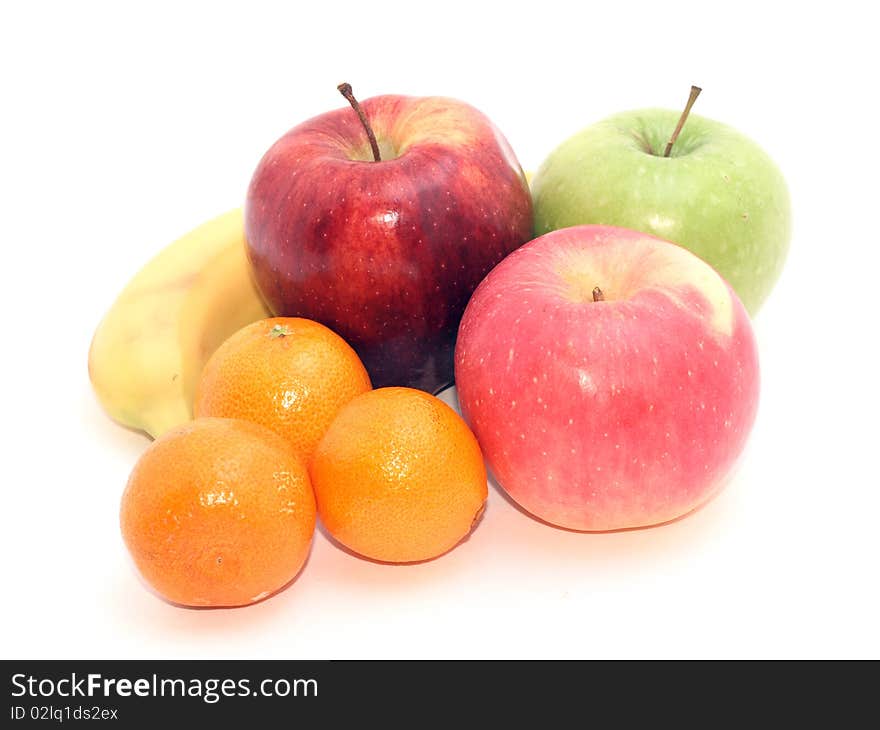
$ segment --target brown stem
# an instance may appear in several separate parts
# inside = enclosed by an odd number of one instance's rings
[[[377,141],[373,131],[362,108],[356,98],[354,97],[351,85],[347,83],[342,83],[337,87],[340,92],[349,103],[357,114],[364,128],[370,143],[374,159],[377,162],[381,161],[380,153]]]
[[[666,146],[664,156],[668,158],[670,156],[673,146],[679,135],[687,119],[692,107],[702,90],[700,87],[692,85],[688,101],[680,117],[677,125]]]
[[[604,295],[601,289],[597,285],[592,291],[592,296],[594,302],[604,301]]]

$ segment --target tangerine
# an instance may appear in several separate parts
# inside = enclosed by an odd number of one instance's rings
[[[288,440],[307,464],[317,444],[341,407],[355,396],[371,389],[369,375],[354,350],[338,335],[325,326],[307,319],[278,317],[254,322],[235,333],[223,343],[207,362],[197,385],[194,406],[195,417],[208,416],[238,418],[258,423],[275,431]]]
[[[123,538],[141,575],[156,592],[173,603],[189,606],[240,606],[258,601],[283,587],[297,575],[308,555],[316,519],[316,509],[307,469],[282,437],[264,427],[242,420],[203,418],[171,429],[151,444],[133,468],[122,498],[120,522]]]
[[[448,551],[468,535],[483,510],[487,494],[486,471],[477,440],[459,415],[441,400],[422,391],[399,387],[387,387],[358,395],[342,408],[317,447],[310,469],[319,515],[330,534],[347,548],[366,557],[385,562],[409,562],[430,559]]]

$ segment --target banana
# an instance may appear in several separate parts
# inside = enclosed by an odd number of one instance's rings
[[[174,426],[192,420],[192,404],[196,382],[207,359],[228,336],[251,322],[271,316],[253,282],[246,256],[242,210],[237,208],[203,224],[165,248],[147,263],[126,286],[96,329],[90,348],[88,362],[90,379],[101,406],[117,422],[157,437]]]

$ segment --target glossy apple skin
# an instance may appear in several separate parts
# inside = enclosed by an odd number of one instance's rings
[[[559,230],[536,239],[504,259],[477,288],[463,318],[456,348],[456,382],[461,406],[500,485],[525,509],[549,523],[576,530],[599,531],[648,526],[672,520],[698,507],[720,489],[742,451],[756,415],[759,391],[758,354],[748,314],[733,291],[714,270],[682,247],[633,231],[605,226],[582,226]],[[600,287],[606,300],[593,302],[592,288]]]
[[[374,387],[407,386],[435,392],[452,383],[454,342],[462,312],[475,287],[495,264],[534,235],[531,197],[519,164],[504,137],[483,114],[462,102],[439,97],[380,96],[361,103],[383,151],[382,161],[374,163],[363,127],[351,107],[329,112],[295,127],[274,144],[259,163],[247,193],[245,218],[248,252],[260,291],[276,315],[309,317],[335,330],[355,348],[368,370]]]
[[[681,112],[658,109],[649,109],[620,113],[583,130],[559,146],[538,169],[533,182],[537,236],[559,228],[583,224],[607,224],[639,230],[681,244],[708,262],[732,285],[751,314],[755,314],[772,289],[784,266],[791,234],[790,202],[786,183],[777,166],[756,143],[730,127],[698,115],[690,115],[668,159],[662,154]]]

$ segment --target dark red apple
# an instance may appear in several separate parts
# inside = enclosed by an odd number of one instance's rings
[[[248,252],[260,291],[276,315],[309,317],[335,330],[355,348],[370,373],[374,387],[400,385],[436,392],[452,382],[454,340],[465,305],[476,286],[500,260],[533,236],[532,200],[522,170],[507,141],[485,115],[461,101],[439,97],[381,96],[365,100],[360,108],[350,95],[350,86],[339,87],[355,107],[331,111],[298,125],[276,142],[260,160],[247,193],[245,218]],[[371,147],[370,126],[376,141]]]

